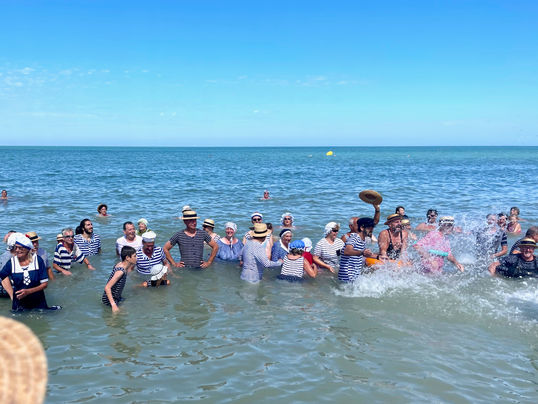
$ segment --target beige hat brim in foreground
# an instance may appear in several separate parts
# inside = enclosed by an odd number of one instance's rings
[[[0,369],[2,369],[2,376],[0,376],[0,403],[26,403],[30,404],[43,403],[45,397],[47,381],[47,360],[42,344],[30,328],[20,322],[4,317],[0,317]]]
[[[373,190],[363,190],[363,191],[359,193],[359,198],[363,201],[370,204],[377,205],[381,204],[383,200],[382,196],[377,191]]]

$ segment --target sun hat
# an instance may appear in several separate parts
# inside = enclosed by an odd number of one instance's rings
[[[442,216],[439,220],[439,225],[443,225],[454,224],[454,217],[450,216]]]
[[[152,275],[150,280],[152,281],[156,281],[161,279],[167,272],[168,268],[165,266],[161,264],[157,264],[150,268],[150,274]]]
[[[301,240],[295,240],[291,242],[289,246],[290,249],[305,249],[305,243]]]
[[[403,218],[401,221],[401,225],[405,225],[410,224],[410,220],[407,218]]]
[[[63,240],[63,235],[64,234],[60,233],[56,236],[56,238],[58,242]]]
[[[140,218],[137,223],[138,224],[142,223],[146,225],[146,227],[147,227],[149,223],[148,222],[145,218]]]
[[[279,237],[282,238],[285,234],[289,232],[290,233],[292,233],[290,229],[284,228],[286,229],[282,229],[279,234]]]
[[[387,225],[391,222],[398,219],[399,220],[401,219],[401,215],[395,213],[388,216],[386,222],[383,224]]]
[[[199,219],[199,218],[194,210],[186,210],[182,212],[183,216],[182,215],[181,220],[186,220]]]
[[[205,219],[203,223],[203,226],[205,226],[213,228],[215,227],[215,223],[213,219]]]
[[[8,237],[6,244],[7,244],[7,250],[12,250],[15,245],[17,240],[20,236],[25,236],[21,233],[17,232],[13,233]]]
[[[262,214],[258,212],[254,212],[251,216],[251,220],[255,217],[257,216],[263,219],[263,215]]]
[[[150,230],[145,232],[141,235],[143,242],[154,242],[156,237],[156,233]]]
[[[4,317],[0,317],[0,368],[3,369],[0,388],[0,403],[43,403],[45,397],[47,381],[47,359],[42,344],[30,328],[18,321]]]
[[[235,223],[231,222],[226,222],[224,226],[224,229],[230,228],[234,230],[235,233],[237,230],[237,225]]]
[[[267,229],[267,225],[264,223],[255,223],[252,235],[254,237],[265,237],[271,232]]]
[[[15,239],[15,244],[19,245],[30,250],[33,248],[33,244],[31,240],[27,237],[26,236],[21,234],[22,233],[18,233]]]
[[[523,238],[519,243],[519,247],[524,246],[529,246],[535,248],[536,248],[536,242],[531,238]]]
[[[108,210],[108,208],[106,204],[102,203],[103,204],[99,204],[97,208],[97,212],[100,212],[101,208],[104,207]]]
[[[41,239],[36,233],[36,232],[31,231],[33,232],[30,232],[26,233],[26,237],[27,237],[33,242]]]
[[[305,244],[305,251],[309,252],[311,250],[312,246],[312,242],[310,238],[306,237],[300,240]]]
[[[381,195],[377,191],[373,190],[363,190],[363,191],[359,193],[359,198],[363,201],[367,203],[375,205],[379,205],[382,201],[383,199]]]

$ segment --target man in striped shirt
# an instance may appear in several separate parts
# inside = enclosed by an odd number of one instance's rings
[[[63,241],[58,244],[54,253],[53,268],[64,275],[71,275],[71,265],[73,261],[79,263],[84,262],[89,270],[93,270],[95,269],[79,248],[74,242],[73,228],[66,228],[62,230]]]
[[[152,231],[148,231],[142,234],[142,248],[137,251],[137,261],[136,265],[138,273],[145,275],[151,275],[151,269],[154,265],[161,264],[168,265],[163,249],[159,246],[155,246],[155,242],[156,234]]]
[[[91,256],[99,254],[101,251],[101,243],[99,235],[95,234],[93,231],[93,225],[90,219],[83,219],[80,224],[78,229],[83,233],[79,234],[75,234],[74,241],[81,250],[85,256]]]
[[[185,210],[181,218],[187,228],[174,234],[164,246],[164,250],[167,260],[175,267],[207,268],[211,265],[218,251],[218,245],[209,235],[206,231],[196,228],[198,216],[194,210]],[[181,257],[179,262],[175,261],[172,256],[170,250],[176,244],[178,245]],[[212,250],[210,256],[207,261],[203,261],[203,256],[204,240]]]
[[[346,242],[340,258],[340,268],[338,274],[338,279],[343,282],[354,282],[362,273],[362,269],[364,265],[364,257],[374,257],[374,254],[370,250],[365,248],[365,241],[366,237],[371,237],[375,224],[373,218],[362,217],[357,222],[358,233],[352,233]]]

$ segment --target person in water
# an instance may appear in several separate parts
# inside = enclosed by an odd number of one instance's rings
[[[148,228],[149,224],[149,222],[144,218],[140,218],[137,222],[138,230],[137,228],[136,234],[139,236],[143,236],[141,235],[147,232],[152,230]]]
[[[217,242],[220,237],[217,233],[214,232],[215,223],[213,219],[208,218],[203,221],[202,227],[209,235],[213,241]]]
[[[136,234],[135,226],[132,221],[124,222],[122,227],[123,229],[124,235],[116,240],[116,253],[119,257],[121,255],[121,251],[125,246],[129,246],[134,248],[137,250],[142,247],[142,237]]]
[[[499,274],[506,277],[516,278],[521,277],[538,277],[538,264],[534,252],[536,245],[535,239],[529,238],[525,238],[520,241],[519,246],[520,254],[512,254],[502,258],[498,261],[491,263],[488,269],[493,276]]]
[[[44,291],[48,284],[48,279],[47,270],[43,261],[37,254],[32,253],[33,245],[31,240],[22,234],[16,234],[14,249],[15,254],[4,266],[0,271],[0,279],[10,278],[12,288],[10,296],[12,300],[12,311],[19,311],[35,309],[60,309],[59,305],[50,307],[47,304]]]
[[[98,205],[97,209],[98,215],[96,216],[102,217],[106,217],[110,216],[107,212],[108,207],[107,206],[107,205],[103,203],[99,205]]]
[[[118,305],[122,299],[122,293],[126,283],[127,275],[129,273],[133,270],[137,260],[136,251],[133,247],[126,246],[121,249],[121,262],[115,265],[109,277],[102,296],[102,303],[112,308],[112,312],[115,313],[119,311]]]
[[[281,217],[281,228],[283,229],[287,229],[294,230],[295,228],[294,224],[294,219],[293,215],[289,212],[285,212]]]
[[[263,197],[260,199],[265,200],[271,199],[270,196],[269,192],[268,190],[264,190]]]
[[[325,225],[324,232],[324,238],[320,239],[316,245],[313,252],[313,261],[320,268],[324,268],[335,274],[339,266],[339,259],[341,251],[344,247],[344,243],[341,239],[337,237],[340,228],[338,223],[334,222],[330,222]]]
[[[240,257],[243,247],[243,243],[234,236],[237,230],[237,225],[232,222],[227,222],[224,227],[225,227],[225,236],[218,239],[217,243],[219,247],[216,258],[225,261],[238,261]]]
[[[278,279],[291,282],[302,281],[305,271],[310,277],[315,278],[317,274],[317,272],[304,257],[303,252],[304,254],[305,243],[301,240],[296,240],[290,243],[290,251],[283,259],[283,261],[280,275],[277,276]]]
[[[507,233],[511,235],[519,235],[521,232],[521,226],[519,222],[518,221],[517,215],[513,214],[509,216],[509,221],[506,228]]]
[[[282,264],[282,260],[276,261],[270,261],[266,253],[265,247],[263,244],[270,233],[269,232],[265,223],[255,223],[252,232],[252,237],[247,242],[243,248],[240,261],[242,262],[242,271],[240,277],[244,280],[251,283],[257,283],[262,280],[264,269],[272,267],[280,267]]]
[[[399,216],[404,216],[405,214],[405,208],[402,206],[397,206],[395,210],[395,213],[401,215]]]
[[[291,229],[282,229],[279,235],[280,239],[276,242],[274,244],[271,251],[271,261],[277,261],[283,259],[289,252],[289,245],[291,241],[293,235]]]
[[[464,267],[456,259],[452,254],[450,243],[447,237],[448,234],[452,233],[454,225],[454,218],[450,216],[440,217],[438,229],[431,231],[413,246],[421,256],[421,265],[424,272],[439,273],[443,271],[445,257],[452,263],[462,272],[464,271]]]
[[[486,217],[487,222],[486,227],[475,232],[477,252],[482,255],[485,254],[494,259],[504,255],[508,252],[507,243],[507,236],[505,231],[499,227],[497,214],[488,214]]]
[[[340,257],[340,268],[338,274],[338,279],[343,282],[353,282],[362,274],[362,270],[364,266],[364,258],[367,257],[374,258],[375,256],[370,250],[365,247],[365,241],[367,237],[371,237],[375,224],[372,218],[365,217],[358,219],[357,224],[358,229],[357,233],[352,233],[346,242]]]
[[[94,233],[93,229],[93,225],[90,219],[85,218],[81,221],[79,226],[76,229],[75,234],[74,241],[81,250],[86,257],[100,254],[101,250],[101,243],[100,236]]]
[[[437,220],[438,214],[437,210],[433,209],[429,209],[426,215],[427,221],[423,223],[420,223],[416,228],[417,231],[430,231],[434,230],[438,227],[436,222]]]
[[[199,268],[204,269],[210,266],[213,262],[219,248],[216,242],[212,240],[210,236],[205,230],[197,228],[197,219],[199,219],[196,212],[192,210],[187,210],[183,212],[182,219],[186,228],[177,232],[169,239],[164,246],[164,251],[167,259],[173,267],[181,268],[182,267]],[[172,256],[170,251],[177,243],[180,253],[180,261],[176,262]],[[209,258],[205,262],[203,258],[204,242],[207,243],[212,250]]]
[[[26,237],[28,237],[33,244],[33,248],[32,252],[36,254],[41,257],[46,267],[49,280],[53,280],[54,276],[52,271],[52,267],[50,265],[49,255],[45,249],[39,246],[39,240],[41,239],[36,232],[31,231],[31,232],[26,233]]]
[[[379,259],[384,260],[389,260],[387,259],[395,260],[399,259],[402,255],[406,256],[407,244],[408,235],[406,231],[402,230],[401,221],[401,216],[397,213],[388,216],[385,224],[389,227],[378,234],[379,255]]]
[[[59,242],[55,250],[53,265],[54,270],[63,274],[64,275],[72,275],[71,268],[72,262],[85,263],[88,269],[95,270],[94,268],[78,246],[78,245],[74,243],[74,236],[72,228],[66,228],[62,230],[63,240]]]
[[[8,196],[7,190],[3,189],[1,192],[0,200],[7,200],[9,199]]]
[[[517,240],[511,248],[509,254],[518,254],[520,253],[519,246],[522,240],[529,238],[533,239],[534,241],[538,243],[538,226],[531,226],[526,232],[525,236],[521,239]]]

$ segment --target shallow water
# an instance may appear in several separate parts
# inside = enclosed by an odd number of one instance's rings
[[[292,211],[298,227],[296,236],[320,240],[324,223],[336,219],[344,228],[351,215],[372,215],[372,209],[357,198],[359,190],[373,188],[383,193],[382,218],[392,213],[397,205],[404,205],[415,226],[430,207],[438,208],[440,215],[453,214],[466,231],[477,227],[488,212],[506,211],[515,204],[521,208],[525,227],[538,223],[537,148],[334,148],[335,156],[326,158],[324,148],[147,149],[143,148],[1,148],[4,163],[0,169],[1,187],[8,189],[11,199],[0,206],[0,230],[37,231],[49,253],[53,253],[55,236],[65,226],[75,227],[83,217],[90,217],[103,241],[103,255],[91,259],[95,272],[78,265],[73,276],[52,280],[46,292],[49,304],[62,304],[63,311],[14,316],[32,328],[44,343],[49,363],[48,402],[88,402],[100,400],[124,402],[173,402],[194,400],[204,402],[360,402],[536,402],[538,375],[538,281],[491,278],[470,252],[470,236],[456,237],[453,246],[456,257],[467,266],[464,274],[457,273],[447,264],[447,274],[427,277],[409,269],[384,268],[359,279],[354,285],[341,285],[327,273],[298,285],[275,280],[277,272],[268,271],[259,286],[240,281],[238,266],[218,262],[206,271],[182,270],[172,277],[172,286],[149,290],[134,286],[142,280],[135,273],[127,282],[121,314],[114,316],[99,300],[114,262],[114,244],[124,221],[147,217],[160,245],[182,226],[177,218],[182,205],[189,204],[203,217],[214,218],[220,235],[224,221],[235,220],[242,235],[248,228],[250,213],[259,209],[268,221],[278,224],[282,212]],[[107,202],[112,218],[95,219],[97,204]],[[264,188],[270,189],[272,200],[259,201]],[[0,311],[9,316],[9,301],[1,300]]]

